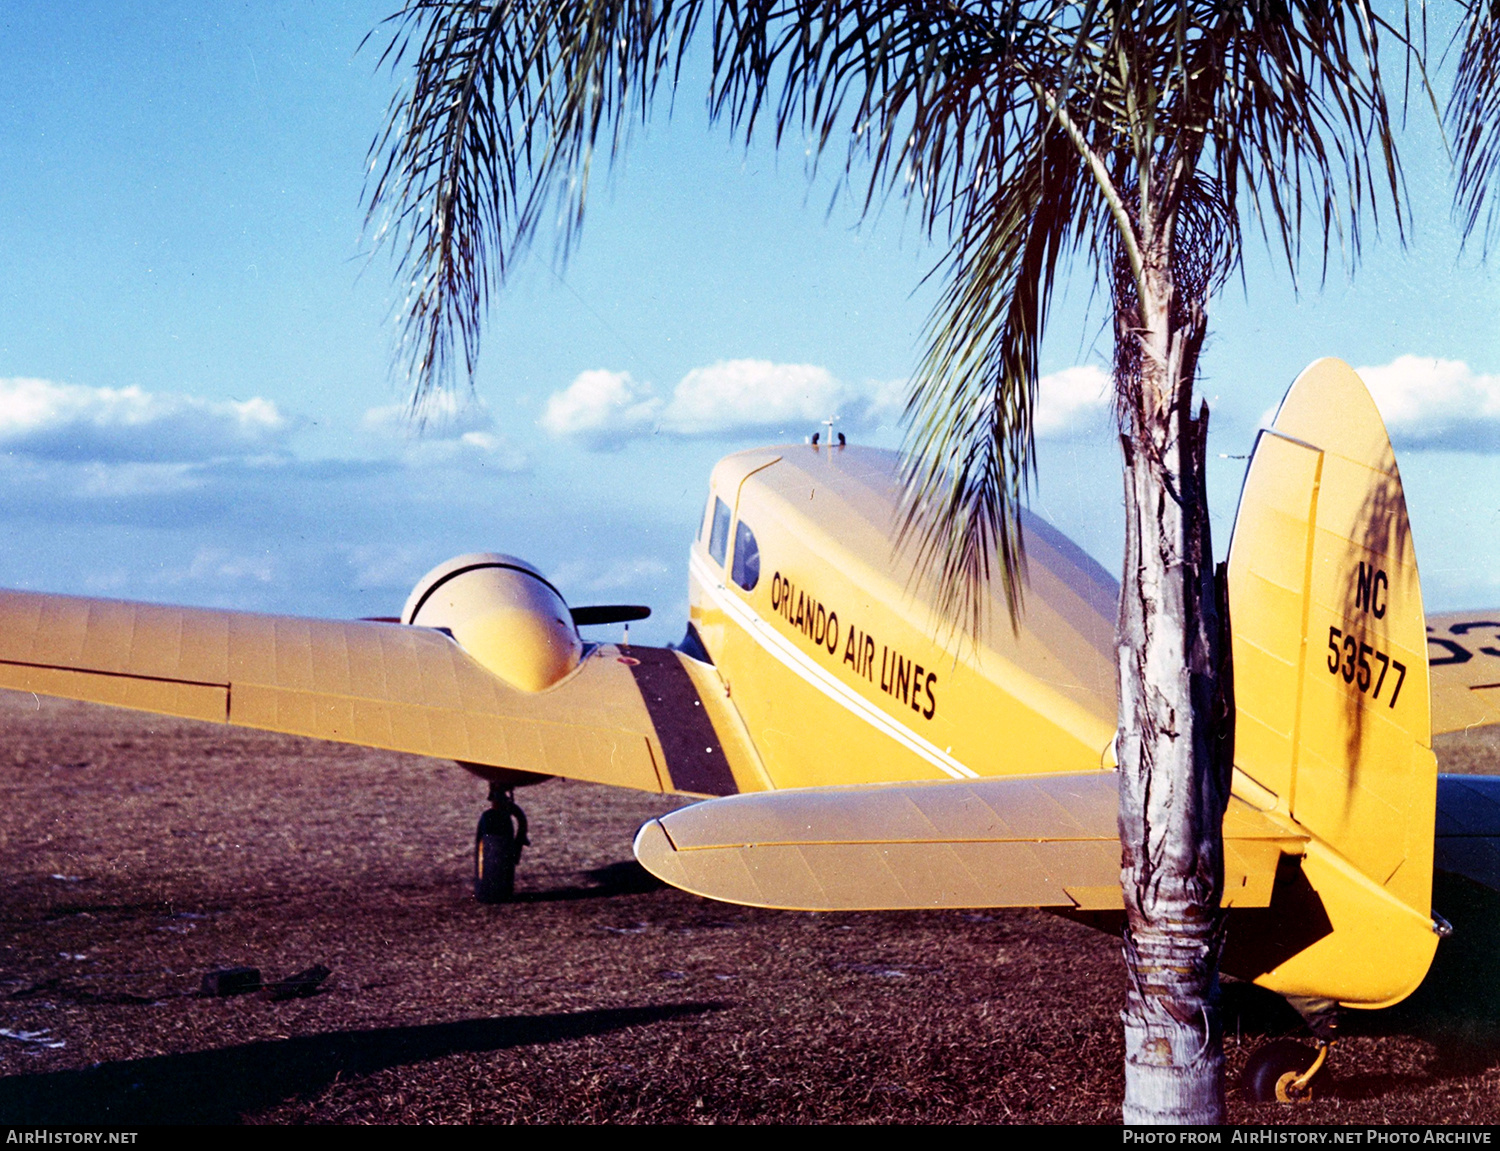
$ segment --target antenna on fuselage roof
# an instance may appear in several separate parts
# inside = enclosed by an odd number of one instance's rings
[[[827,446],[833,447],[835,443],[833,432],[834,426],[840,417],[834,415],[820,422],[828,429]],[[823,432],[815,433],[804,441],[813,447],[818,448],[823,439]],[[847,441],[844,433],[840,432],[837,437],[837,446],[842,447],[846,446]]]

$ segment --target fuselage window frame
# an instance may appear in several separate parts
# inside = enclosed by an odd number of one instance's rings
[[[704,510],[700,515],[699,527],[695,535],[695,541],[706,545],[713,517],[716,500],[715,493],[711,490],[707,499]]]
[[[711,558],[722,568],[725,563],[730,536],[731,510],[721,497],[715,497],[713,516],[708,548]]]

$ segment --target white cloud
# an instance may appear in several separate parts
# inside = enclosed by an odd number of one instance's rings
[[[461,399],[450,391],[436,393],[425,401],[418,418],[407,404],[392,404],[366,410],[361,423],[365,431],[388,443],[399,442],[398,457],[408,466],[426,468],[452,466],[509,471],[526,470],[530,460],[507,437],[492,430],[495,421],[488,407],[478,398]]]
[[[455,437],[438,439],[413,439],[403,447],[399,457],[407,467],[420,469],[449,468],[511,472],[526,471],[530,465],[527,454],[502,435],[485,431],[471,431]]]
[[[1463,361],[1404,355],[1384,365],[1355,368],[1370,392],[1396,448],[1500,454],[1500,375],[1476,373]],[[1260,426],[1269,428],[1275,419],[1279,403],[1262,414]]]
[[[284,415],[269,399],[213,400],[189,395],[61,384],[44,379],[0,379],[0,514],[60,522],[117,523],[214,522],[239,507],[275,518],[315,487],[404,484],[416,490],[473,489],[476,477],[526,470],[528,459],[503,435],[476,427],[494,422],[481,407],[471,410],[450,405],[439,412],[445,437],[386,438],[384,450],[354,458],[310,459],[300,454],[292,436],[304,421]],[[198,582],[229,579],[234,573],[222,563],[210,574],[203,561],[183,578]],[[375,431],[400,427],[379,410],[365,420]]]
[[[1069,368],[1040,377],[1033,427],[1039,438],[1067,439],[1108,429],[1111,416],[1112,396],[1111,380],[1107,373],[1095,365],[1084,365]]]
[[[168,584],[197,583],[212,583],[218,585],[232,585],[249,581],[269,585],[276,575],[274,562],[270,554],[241,554],[221,547],[201,546],[184,569],[166,569],[160,576],[162,582]]]
[[[907,403],[910,382],[902,378],[885,381],[868,381],[862,390],[864,400],[863,423],[870,428],[887,427],[893,428],[898,427]]]
[[[118,500],[166,495],[197,490],[204,486],[202,469],[190,463],[138,461],[108,462],[90,460],[75,465],[70,460],[53,474],[71,477],[74,491],[80,498]]]
[[[629,373],[596,369],[580,373],[567,388],[549,397],[541,421],[543,428],[555,435],[578,438],[596,448],[605,449],[619,446],[629,439],[651,434],[663,405],[649,384],[637,383]]]
[[[1383,366],[1356,368],[1373,396],[1394,443],[1399,447],[1500,453],[1500,375],[1478,374],[1462,361],[1404,355]]]
[[[845,423],[863,425],[873,395],[841,384],[825,368],[804,364],[778,364],[764,360],[723,361],[687,372],[668,398],[662,398],[651,384],[635,380],[629,373],[597,369],[580,373],[568,387],[550,396],[540,423],[551,434],[578,439],[595,449],[616,449],[629,440],[655,435],[702,438],[773,432],[789,435],[813,428],[830,415],[840,416]]]
[[[867,381],[858,385],[838,381],[826,368],[808,364],[779,364],[764,360],[727,360],[687,372],[667,399],[628,373],[597,369],[581,373],[567,388],[550,396],[540,424],[553,435],[575,438],[596,449],[616,449],[629,440],[655,435],[701,438],[764,435],[798,439],[819,429],[823,419],[837,417],[840,428],[867,432],[897,426],[906,403],[907,384],[905,380]],[[1110,409],[1109,376],[1097,367],[1084,365],[1041,378],[1036,431],[1043,437],[1067,438],[1103,427]]]
[[[777,364],[764,360],[728,360],[690,371],[678,384],[662,415],[661,430],[689,436],[714,435],[783,426],[815,426],[823,419],[833,415],[855,417],[840,410],[853,401],[858,408],[864,398],[838,382],[825,368],[804,364]]]
[[[147,392],[138,387],[98,388],[27,378],[0,379],[0,449],[19,455],[58,460],[115,462],[132,461],[173,462],[211,459],[280,451],[293,427],[272,402],[257,396],[245,401],[215,401],[187,395]]]
[[[416,411],[406,402],[371,408],[365,412],[362,423],[365,430],[382,436],[412,439],[458,439],[468,433],[485,431],[494,425],[493,416],[484,402],[476,397],[461,398],[452,391],[444,390],[431,394]]]

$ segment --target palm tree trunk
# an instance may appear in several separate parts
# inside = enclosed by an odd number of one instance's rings
[[[1123,1016],[1126,1053],[1124,1121],[1129,1124],[1216,1124],[1224,1121],[1222,1034],[1217,1010],[1219,957],[1223,938],[1223,823],[1232,759],[1232,692],[1228,677],[1227,604],[1213,570],[1204,469],[1208,416],[1206,405],[1195,420],[1191,408],[1193,379],[1206,324],[1202,301],[1179,302],[1164,264],[1144,277],[1150,295],[1138,302],[1117,300],[1117,374],[1124,365],[1121,398],[1125,463],[1126,549],[1118,628],[1120,664],[1120,825],[1126,924],[1123,947],[1130,982]]]

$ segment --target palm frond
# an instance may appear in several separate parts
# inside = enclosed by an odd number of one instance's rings
[[[1500,229],[1500,207],[1489,193],[1500,169],[1500,10],[1484,0],[1465,0],[1466,15],[1459,32],[1462,42],[1455,84],[1446,109],[1446,121],[1453,135],[1458,174],[1454,205],[1465,240],[1481,232],[1485,255]]]
[[[662,0],[415,0],[388,21],[389,39],[380,61],[394,68],[413,56],[410,85],[393,97],[384,131],[371,143],[366,219],[380,223],[376,239],[395,234],[397,276],[405,291],[400,320],[400,356],[418,415],[426,397],[452,384],[458,364],[472,381],[485,309],[550,208],[556,210],[563,249],[573,241],[584,215],[592,162],[599,148],[612,156],[623,146],[631,123],[647,116],[655,89],[679,41],[690,34],[697,6]]]
[[[928,323],[927,351],[912,381],[902,541],[916,547],[918,563],[943,614],[977,635],[981,629],[993,564],[998,563],[1013,625],[1021,608],[1025,550],[1019,515],[1035,468],[1033,417],[1040,346],[1052,289],[1067,256],[1088,240],[1103,215],[1102,201],[1076,162],[1072,146],[1061,131],[1051,127],[1024,157],[995,157],[988,168],[987,195],[970,200],[968,216],[949,255],[945,289]]]

